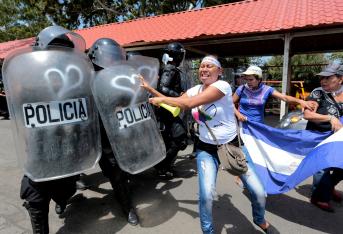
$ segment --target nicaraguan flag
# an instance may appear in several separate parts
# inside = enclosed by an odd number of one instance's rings
[[[241,136],[252,160],[256,171],[265,187],[267,193],[270,194],[284,193],[292,189],[298,184],[318,171],[326,168],[333,167],[343,168],[343,129],[333,134],[329,132],[322,133],[305,130],[292,130],[278,129],[259,123],[248,121],[243,124]]]

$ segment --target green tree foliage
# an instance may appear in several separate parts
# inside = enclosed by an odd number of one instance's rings
[[[143,17],[152,16],[188,10],[196,8],[211,6],[225,3],[241,1],[243,0],[213,0],[209,1],[195,0],[118,0],[113,1],[109,0],[75,0],[73,1],[63,1],[62,5],[65,13],[69,16],[67,21],[74,27],[79,27],[80,25],[83,27],[128,20]]]
[[[305,54],[301,55],[294,55],[291,61],[292,69],[292,78],[295,79],[299,79],[303,80],[307,78],[312,78],[318,73],[322,70],[323,66],[326,66],[329,62],[327,58],[326,59],[325,54]]]
[[[292,74],[292,80],[302,79],[314,77],[317,73],[321,71],[322,67],[329,63],[329,61],[325,54],[303,54],[299,55],[295,55],[291,58]],[[268,74],[271,74],[270,78],[274,80],[281,80],[282,76],[283,56],[274,56],[266,63],[266,67],[268,67]]]
[[[343,52],[334,52],[336,53],[332,53],[328,55],[328,59],[331,61],[335,61],[341,63],[342,65],[343,61]]]
[[[75,23],[75,19],[79,19],[79,23],[84,23],[84,25],[90,26],[107,23],[138,18],[182,11],[221,4],[240,1],[243,0],[208,0],[210,1],[202,0],[118,0],[90,0],[78,0],[74,1],[63,1],[63,6],[67,15],[77,14],[71,18]]]
[[[31,1],[9,0],[0,0],[0,41],[5,41],[17,39],[27,38],[32,36],[36,34],[36,32],[49,25],[52,23],[49,17],[48,13],[44,13],[48,5],[48,1]]]
[[[75,0],[73,1],[63,1],[61,4],[61,10],[68,16],[64,20],[71,27],[75,28],[92,26],[128,20],[143,17],[186,10],[195,6],[197,1],[193,0],[187,1],[183,0],[167,1],[151,1],[145,0],[141,1],[135,0],[117,0],[113,1],[107,0]],[[59,21],[60,14],[56,14],[55,17],[55,21]]]
[[[243,0],[202,0],[204,1],[199,1],[201,2],[201,6],[204,7],[212,6],[217,5],[229,3],[239,2]]]
[[[211,0],[209,1],[201,0],[117,0],[0,0],[0,42],[31,37],[34,36],[41,30],[47,26],[54,24],[60,25],[70,29],[75,29],[133,19],[142,17],[151,16],[181,11],[208,6],[239,1],[237,0]]]
[[[319,81],[316,77],[316,74],[320,72],[327,64],[331,62],[326,54],[320,53],[322,54],[306,54],[296,55],[292,56],[291,61],[291,81],[304,81],[304,85],[305,91],[311,92],[314,88],[319,86]],[[268,75],[268,80],[277,80],[281,81],[282,79],[283,60],[283,56],[273,56],[266,64],[266,71]],[[295,90],[293,85],[291,85],[291,95],[293,95]]]

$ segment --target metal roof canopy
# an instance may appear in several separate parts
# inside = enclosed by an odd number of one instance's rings
[[[200,58],[207,54],[213,54],[222,57],[249,56],[283,55],[282,93],[288,93],[290,85],[291,71],[290,60],[292,55],[297,54],[343,51],[343,27],[300,31],[295,30],[291,31],[286,31],[283,33],[254,35],[242,37],[227,37],[205,38],[179,41],[184,45],[187,50],[187,58]],[[137,44],[124,48],[128,51],[138,51],[147,56],[160,57],[161,53],[161,49],[165,47],[167,43],[164,44],[152,45]],[[287,113],[286,102],[281,101],[280,119]]]
[[[316,26],[315,29],[307,29],[303,30],[295,28],[291,30],[284,31],[280,31],[272,33],[247,34],[236,36],[228,35],[222,36],[218,35],[208,36],[202,36],[185,40],[178,40],[184,45],[187,50],[187,58],[200,58],[207,54],[214,54],[220,57],[253,56],[284,55],[282,89],[282,93],[288,93],[290,81],[291,68],[289,62],[292,55],[297,54],[323,52],[343,51],[343,27],[323,25],[320,27]],[[135,43],[125,46],[126,51],[140,51],[143,55],[161,58],[162,50],[170,41],[166,41],[163,43],[156,43],[156,44],[140,42]],[[280,118],[288,111],[285,104],[282,100],[281,105]]]
[[[317,30],[295,31],[273,34],[263,34],[238,37],[227,37],[195,38],[191,40],[180,40],[187,50],[187,58],[200,58],[204,55],[209,54],[214,54],[220,57],[249,56],[258,56],[283,55],[284,47],[285,35],[289,34],[291,38],[291,54],[313,53],[322,52],[327,52],[343,50],[343,27],[335,28]],[[126,51],[138,51],[147,56],[159,56],[161,53],[161,49],[165,47],[169,42],[153,45],[146,43],[134,43],[125,47]]]

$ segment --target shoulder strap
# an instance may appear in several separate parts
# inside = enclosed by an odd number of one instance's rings
[[[338,104],[334,98],[331,93],[326,93],[324,91],[324,95],[325,94],[329,97],[329,99],[333,101],[334,104],[338,110],[340,114],[341,117],[343,114],[342,113],[343,111],[340,105]]]
[[[241,93],[240,91],[239,99],[241,99],[242,94],[245,88],[245,85],[243,85],[242,88]]]
[[[215,142],[216,142],[218,148],[220,145],[219,143],[213,132],[208,125],[206,119],[204,122],[206,127],[210,133]],[[235,119],[236,124],[237,134],[239,145],[239,147],[241,147],[240,132],[237,119]],[[199,105],[197,108],[199,115],[201,114],[201,109],[200,111]],[[201,85],[198,91],[198,95],[199,94],[202,87]]]

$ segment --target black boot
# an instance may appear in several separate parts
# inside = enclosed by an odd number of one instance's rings
[[[128,223],[134,226],[136,226],[139,222],[138,217],[136,213],[134,208],[131,208],[128,214],[127,219]]]
[[[57,204],[56,202],[55,209],[56,214],[60,215],[64,212],[66,208],[66,204]]]
[[[48,208],[42,208],[36,207],[31,204],[28,202],[24,202],[23,206],[27,209],[31,220],[33,234],[47,234],[49,233],[48,216]]]
[[[158,169],[157,170],[157,174],[161,179],[165,179],[170,180],[168,179],[173,179],[175,175],[173,170],[164,168],[160,168]]]
[[[112,186],[116,199],[120,205],[124,214],[127,218],[128,223],[134,226],[138,224],[139,220],[134,208],[132,208],[131,195],[129,187],[127,180],[128,179],[124,176],[125,177],[121,177],[121,179],[117,179],[119,178],[118,176],[116,181],[112,178],[110,178],[110,182]]]
[[[76,182],[76,189],[82,191],[88,189],[90,186],[91,185],[87,184],[84,178],[85,178],[86,174],[82,173],[81,173],[79,178]]]

